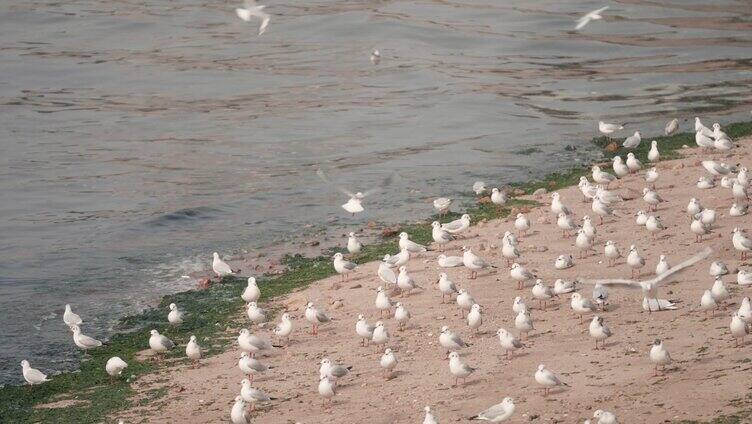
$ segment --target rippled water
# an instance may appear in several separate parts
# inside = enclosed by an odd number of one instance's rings
[[[154,301],[158,295],[194,285],[179,276],[202,269],[213,249],[230,254],[250,250],[319,226],[357,229],[370,220],[393,221],[430,214],[428,198],[445,193],[461,199],[476,178],[494,184],[525,179],[587,157],[597,119],[627,122],[646,133],[656,133],[670,117],[706,116],[709,124],[747,118],[751,101],[752,11],[748,2],[676,0],[672,2],[508,1],[338,1],[268,2],[272,20],[266,35],[256,37],[257,24],[246,25],[233,15],[234,3],[158,0],[57,2],[8,0],[0,4],[0,279],[0,381],[19,382],[22,357],[46,371],[74,367],[78,356],[60,317],[63,304],[69,301],[86,318],[85,332],[104,338],[114,319]],[[314,177],[314,166],[321,163],[342,185],[363,190],[393,172],[400,174],[395,183],[368,203],[367,212],[353,221],[337,207],[346,200]],[[579,14],[610,3],[606,22],[595,22],[579,33],[571,31]],[[375,67],[368,60],[371,48],[381,49],[383,61]],[[573,154],[562,149],[571,144],[579,148]]]

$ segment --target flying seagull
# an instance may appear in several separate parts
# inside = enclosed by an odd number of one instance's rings
[[[574,30],[580,30],[588,24],[593,20],[603,20],[601,13],[610,8],[606,5],[605,7],[592,11],[583,16],[577,20],[577,24]]]

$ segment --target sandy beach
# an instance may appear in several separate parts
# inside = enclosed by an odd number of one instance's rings
[[[746,164],[751,149],[747,138],[732,154],[704,154],[696,149],[682,150],[684,158],[658,163],[657,191],[665,200],[655,213],[667,228],[653,241],[648,231],[634,222],[635,211],[648,209],[643,199],[644,169],[613,186],[626,200],[616,206],[621,217],[611,217],[598,227],[593,252],[579,260],[573,236],[563,237],[549,208],[550,196],[539,199],[544,205],[530,210],[531,232],[520,240],[521,263],[551,287],[556,279],[630,278],[630,269],[624,261],[630,245],[635,244],[646,261],[642,278],[651,277],[662,253],[672,266],[709,246],[714,253],[661,288],[660,296],[677,302],[678,310],[647,313],[641,309],[641,291],[611,288],[607,311],[598,313],[614,333],[599,351],[588,333],[591,314],[581,321],[570,308],[570,295],[562,295],[542,311],[532,297],[530,284],[518,291],[498,247],[502,233],[513,228],[513,218],[479,223],[447,246],[446,254],[461,255],[461,246],[467,246],[499,268],[483,272],[473,281],[464,267],[439,269],[436,249],[410,258],[407,268],[423,289],[401,298],[396,292],[391,298],[404,304],[413,315],[406,329],[399,332],[394,318],[383,319],[391,337],[387,346],[397,353],[398,364],[392,377],[386,380],[378,363],[382,353],[373,346],[361,347],[354,330],[358,314],[365,314],[370,324],[380,319],[374,303],[378,281],[375,262],[362,265],[343,283],[337,275],[265,305],[267,309],[286,310],[294,317],[296,327],[289,345],[260,358],[275,368],[255,379],[253,385],[278,399],[252,413],[254,423],[420,423],[425,405],[431,406],[440,423],[463,421],[510,395],[518,406],[510,422],[579,423],[590,417],[597,408],[614,412],[622,423],[656,423],[710,419],[748,409],[749,344],[736,348],[728,328],[731,316],[748,290],[737,285],[735,271],[750,264],[741,262],[730,241],[733,227],[751,230],[749,216],[730,217],[731,190],[726,188],[698,189],[695,183],[706,172],[698,162],[709,157],[732,164]],[[143,394],[163,387],[168,393],[157,401],[116,415],[130,423],[228,422],[230,408],[244,377],[236,366],[240,351],[235,343],[227,352],[202,360],[199,366],[177,365],[135,381],[134,388]],[[483,323],[478,334],[473,334],[454,303],[443,304],[435,282],[443,271],[462,288],[466,289],[483,308]],[[495,331],[502,326],[517,335],[511,303],[521,295],[532,310],[535,329],[512,359],[505,358]],[[471,345],[460,352],[465,361],[478,370],[456,388],[437,334],[446,325]],[[698,309],[700,297],[713,283],[708,264],[717,260],[725,261],[731,273],[723,278],[732,296],[713,316]],[[340,381],[332,410],[325,410],[317,390],[319,361],[325,357],[352,368],[351,373]],[[685,207],[692,196],[719,214],[711,233],[702,243],[696,243]],[[538,364],[545,364],[570,386],[544,397],[533,377]],[[661,338],[675,361],[664,374],[656,376],[647,355],[655,338]],[[558,191],[564,203],[573,210],[578,223],[584,215],[594,215],[576,186]],[[314,336],[302,313],[308,300],[334,318]],[[608,239],[617,243],[623,255],[614,267],[608,267],[602,248]],[[566,270],[554,269],[554,261],[559,254],[573,254],[576,265]],[[229,324],[227,336],[235,338],[241,328],[250,326],[242,310],[238,312],[238,322]],[[272,340],[271,325],[252,331]],[[592,286],[580,285],[580,292],[589,299]]]

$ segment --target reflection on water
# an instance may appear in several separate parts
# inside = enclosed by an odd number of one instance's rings
[[[708,123],[743,119],[750,107],[752,11],[745,2],[613,2],[604,22],[595,22],[579,33],[572,31],[576,17],[602,4],[586,1],[330,1],[267,3],[273,21],[264,37],[234,17],[234,6],[224,1],[9,1],[0,6],[0,174],[0,271],[0,305],[5,321],[0,348],[0,380],[19,382],[18,361],[25,357],[42,370],[74,367],[77,355],[59,316],[66,301],[85,317],[86,334],[104,337],[116,317],[144,306],[158,295],[194,284],[180,276],[201,270],[212,251],[241,252],[329,224],[340,231],[360,228],[369,220],[391,221],[430,213],[428,198],[441,194],[462,198],[475,179],[498,183],[529,178],[575,160],[586,160],[597,119],[626,122],[646,134],[657,133],[670,117],[707,116]],[[365,190],[395,170],[401,177],[381,195],[368,200],[366,214],[353,220],[337,208],[345,200],[314,177],[313,167],[322,162],[342,185]],[[375,46],[383,53],[380,65],[372,66],[368,56]],[[562,150],[569,143],[579,147],[575,153]]]

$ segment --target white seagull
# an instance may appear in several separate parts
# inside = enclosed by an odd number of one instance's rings
[[[262,10],[267,6],[263,5],[257,5],[256,0],[245,0],[244,7],[235,9],[237,16],[245,22],[250,22],[254,17],[260,20],[261,22],[259,29],[258,35],[262,35],[266,30],[270,20],[270,15]]]

